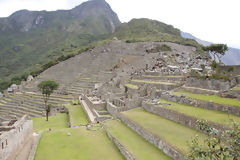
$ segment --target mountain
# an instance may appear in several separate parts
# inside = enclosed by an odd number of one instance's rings
[[[104,39],[109,34],[113,33],[116,27],[121,23],[116,13],[111,8],[109,4],[104,0],[92,0],[83,3],[80,5],[70,10],[62,10],[47,12],[49,11],[32,11],[24,10],[18,11],[6,18],[0,18],[0,79],[2,80],[16,79],[24,73],[29,73],[34,70],[38,69],[43,65],[54,59],[57,60],[60,56],[77,55],[83,48],[83,46],[87,46],[94,42]]]
[[[115,31],[114,34],[118,38],[127,42],[148,41],[165,41],[183,44],[186,45],[191,45],[196,47],[200,49],[200,46],[195,40],[183,38],[181,35],[181,31],[178,29],[173,27],[173,26],[154,20],[143,18],[141,19],[134,19],[127,23],[124,23],[118,26]]]
[[[223,59],[221,59],[224,64],[229,65],[240,65],[240,49],[233,48],[229,47],[229,49],[226,53],[222,58]],[[213,43],[211,42],[205,41],[198,38],[197,38],[189,33],[183,32],[181,32],[182,37],[187,38],[193,39],[195,40],[199,43],[205,46],[207,46]]]

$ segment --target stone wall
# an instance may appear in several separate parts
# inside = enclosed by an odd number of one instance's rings
[[[215,110],[231,114],[238,115],[239,117],[240,113],[240,107],[229,106],[220,104],[218,104],[211,102],[199,100],[192,99],[185,97],[178,96],[174,95],[171,95],[167,93],[162,93],[161,98],[171,101],[179,103],[193,106],[207,109],[211,110]]]
[[[176,82],[184,82],[186,79],[186,77],[176,76],[177,77],[171,76],[173,77],[169,76],[135,76],[134,79],[143,80],[153,80],[157,81],[155,80],[161,81]]]
[[[120,112],[127,110],[129,110],[123,107],[119,108],[119,107],[113,105],[112,103],[108,102],[107,104],[107,108],[108,112],[112,114],[115,118],[118,118],[129,127],[136,132],[141,136],[154,145],[163,151],[163,152],[176,160],[183,159],[183,155],[177,150],[172,146],[168,144],[155,135],[149,131],[146,130],[140,126],[131,121],[121,114]]]
[[[175,83],[171,84],[151,84],[149,83],[148,85],[153,88],[155,88],[159,90],[171,90],[175,88],[179,87],[183,84],[176,84],[178,83],[174,84]],[[132,83],[137,85],[141,84],[142,85],[147,84],[143,82],[132,82]]]
[[[170,145],[168,143],[161,139],[160,138],[149,131],[143,128],[139,125],[138,124],[131,121],[127,118],[121,114],[119,114],[119,119],[123,122],[129,127],[145,139],[149,142],[154,145],[160,149],[166,154],[176,160],[180,160],[185,158],[182,157],[184,157],[181,153],[181,152],[177,150],[177,149]]]
[[[3,132],[1,136],[0,134],[0,159],[3,160],[11,160],[15,159],[15,158],[19,152],[23,147],[26,141],[30,138],[32,139],[33,123],[31,120],[27,120],[27,116],[24,116],[18,121],[14,124],[15,129],[13,129],[7,132]]]
[[[127,160],[135,160],[136,158],[129,152],[128,151],[116,138],[112,136],[110,132],[105,128],[105,130],[107,134],[111,141],[115,144],[122,154],[126,159]]]
[[[232,66],[218,66],[217,68],[217,72],[221,72],[219,73],[224,72],[225,72],[225,73],[230,75],[230,73],[233,77],[234,76],[240,75],[240,65],[234,65]],[[227,71],[230,69],[228,68],[230,68],[233,67],[234,68],[232,72]]]
[[[150,104],[146,102],[143,103],[143,108],[147,111],[165,118],[181,124],[196,129],[197,121],[199,119],[189,116],[185,115],[176,111],[159,106],[153,105],[155,104]],[[219,124],[214,123],[212,122],[208,122],[208,123],[211,127],[215,128],[220,131],[227,129],[227,128]]]
[[[231,83],[229,81],[219,80],[209,80],[203,79],[191,78],[187,78],[186,83],[185,81],[185,86],[194,87],[202,88],[212,90],[229,90],[231,87]]]
[[[83,98],[87,104],[90,108],[93,108],[97,110],[101,110],[106,109],[106,102],[94,102],[90,100],[88,96],[84,95],[82,95]]]

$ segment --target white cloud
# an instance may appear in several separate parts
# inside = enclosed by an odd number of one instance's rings
[[[217,43],[226,43],[230,46],[232,46],[240,48],[240,23],[239,19],[240,11],[239,7],[240,5],[240,1],[236,0],[106,0],[112,7],[114,11],[118,14],[121,21],[126,22],[133,18],[148,18],[155,19],[174,26],[186,32],[191,33],[199,38]],[[12,13],[17,10],[23,9],[36,10],[47,10],[68,9],[72,8],[77,5],[78,5],[85,0],[14,0],[0,0],[0,17],[8,16]]]

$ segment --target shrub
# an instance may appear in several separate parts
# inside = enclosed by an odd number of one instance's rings
[[[234,71],[234,67],[232,66],[228,68],[228,72],[233,72]]]
[[[163,51],[172,51],[171,47],[165,44],[161,45],[157,45],[156,48],[156,49],[158,52]]]

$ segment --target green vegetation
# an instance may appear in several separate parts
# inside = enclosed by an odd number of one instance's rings
[[[39,83],[37,87],[38,87],[38,88],[41,92],[42,93],[45,107],[46,115],[46,121],[48,121],[48,115],[52,106],[53,105],[47,104],[47,103],[50,98],[50,96],[53,92],[53,91],[57,89],[59,85],[60,84],[54,81],[49,80],[47,81],[43,81]]]
[[[124,159],[121,154],[114,145],[107,137],[106,133],[103,129],[96,131],[89,131],[84,127],[77,127],[79,128],[63,129],[47,132],[43,134],[41,139],[36,153],[35,160],[74,160],[97,160],[95,159],[104,160],[120,160]],[[68,134],[69,133],[72,135],[68,136]]]
[[[88,119],[86,115],[81,106],[82,105],[76,105],[68,104],[64,106],[69,110],[69,114],[71,115],[72,120],[72,124],[73,126],[78,125],[84,125],[88,124]]]
[[[135,89],[136,90],[140,88],[136,85],[132,84],[125,84],[125,86],[131,89]]]
[[[194,138],[190,144],[189,148],[190,152],[188,156],[188,160],[239,160],[240,154],[240,147],[239,143],[240,135],[240,126],[238,123],[234,122],[232,123],[231,128],[223,132],[219,133],[217,133],[215,129],[210,127],[206,121],[198,121],[197,127],[201,130],[208,134],[209,136],[205,141],[207,145],[207,148],[200,145],[199,146],[199,142],[198,137]],[[215,135],[220,134],[219,137]]]
[[[209,46],[203,47],[203,50],[209,52],[212,56],[212,58],[213,56],[215,63],[217,59],[220,63],[221,61],[221,57],[225,55],[225,53],[228,49],[227,45],[225,44],[212,44]],[[217,57],[218,59],[215,58]]]
[[[200,135],[199,136],[200,144],[204,144],[203,140],[208,137],[207,136],[197,131],[179,124],[156,115],[146,112],[139,108],[135,109],[124,112],[122,112],[122,114],[132,121],[140,125],[145,129],[164,140],[176,148],[180,151],[186,154],[188,151],[188,143],[190,139],[195,137],[196,134]]]
[[[111,134],[113,136],[133,155],[136,159],[141,160],[160,160],[158,159],[165,160],[170,160],[171,158],[167,156],[160,150],[150,143],[126,126],[120,122],[119,122],[115,120],[113,121],[109,121],[105,123],[105,126]]]
[[[63,128],[67,128],[68,126],[68,118],[67,114],[58,114],[55,116],[51,116],[49,117],[49,121],[47,122],[44,117],[38,118],[32,118],[34,127],[34,131],[43,131],[50,128],[53,130],[61,129]]]
[[[9,17],[0,19],[0,35],[1,33],[0,42],[0,65],[0,90],[6,89],[12,82],[18,84],[27,77],[24,76],[30,74],[36,76],[48,68],[58,63],[92,48],[99,44],[105,43],[110,36],[109,35],[112,31],[112,26],[109,22],[110,19],[114,26],[117,26],[120,22],[116,15],[112,11],[110,7],[105,7],[107,6],[105,1],[92,1],[73,9],[73,11],[59,11],[51,12],[41,11],[37,12],[25,11],[20,11],[15,13]],[[28,31],[24,31],[23,27],[27,25],[32,27]],[[40,17],[43,24],[36,24],[36,20]]]
[[[166,108],[177,111],[177,112],[190,116],[194,117],[198,119],[202,119],[216,123],[220,124],[227,125],[229,124],[230,120],[233,120],[239,123],[240,123],[240,117],[232,115],[231,115],[221,112],[210,110],[205,109],[192,106],[181,104],[169,101],[168,101],[161,99],[161,103],[167,103],[172,105],[166,107]]]
[[[192,77],[200,79],[210,79],[219,80],[230,81],[233,79],[227,75],[223,74],[225,73],[220,73],[216,72],[211,75],[209,75],[206,73],[201,74],[196,70],[191,70],[190,75]],[[212,66],[213,71],[215,69],[216,69],[215,63],[217,66],[217,63],[213,61]]]
[[[154,84],[158,84],[171,85],[175,85],[175,83],[166,82],[158,81],[144,80],[132,80],[132,82],[143,83]]]
[[[120,26],[116,28],[114,35],[115,36],[122,40],[128,42],[126,43],[141,42],[149,41],[168,42],[178,43],[180,44],[193,46],[197,47],[197,52],[203,53],[201,52],[203,52],[202,48],[195,40],[182,38],[180,34],[180,30],[173,27],[173,26],[162,23],[154,20],[146,19],[134,19],[130,21],[131,22],[121,24]]]
[[[179,92],[174,92],[175,95],[179,96],[183,94],[185,94],[190,98],[199,100],[208,101],[208,102],[211,101],[214,103],[225,105],[232,106],[240,107],[240,100],[228,98],[223,98],[216,95],[209,95],[197,94],[186,91],[177,91]]]

